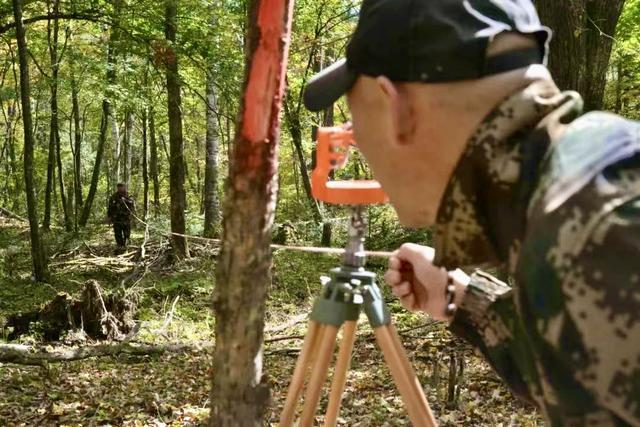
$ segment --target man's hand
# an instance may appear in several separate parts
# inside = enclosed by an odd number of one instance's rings
[[[384,277],[386,282],[391,286],[393,292],[400,300],[403,306],[411,311],[422,311],[439,320],[452,320],[445,313],[447,304],[446,295],[446,288],[448,280],[448,274],[446,270],[433,265],[433,261],[435,253],[433,248],[410,243],[401,246],[389,260],[389,268]],[[456,280],[456,302],[461,299],[466,283],[460,283]]]

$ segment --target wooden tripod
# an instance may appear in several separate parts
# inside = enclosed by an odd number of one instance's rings
[[[375,282],[375,275],[360,268],[342,267],[332,270],[332,279],[325,284],[323,294],[315,301],[307,334],[295,367],[280,421],[280,427],[288,427],[293,424],[298,400],[303,388],[306,374],[310,369],[310,375],[306,390],[299,426],[306,427],[313,425],[315,416],[323,385],[326,380],[339,329],[343,326],[343,336],[334,371],[324,426],[335,426],[338,416],[355,339],[357,323],[361,310],[364,310],[374,331],[376,339],[404,402],[410,419],[414,426],[436,427],[436,423],[418,379],[411,365],[395,328],[391,323],[390,316],[378,287]]]

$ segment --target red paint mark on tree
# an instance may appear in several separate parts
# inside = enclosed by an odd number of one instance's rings
[[[269,131],[276,131],[279,126],[279,119],[271,120],[272,113],[278,115],[280,110],[284,89],[286,66],[288,59],[293,1],[279,0],[264,0],[260,3],[257,22],[260,32],[260,38],[254,53],[244,99],[244,111],[242,133],[245,138],[253,143],[268,142]],[[274,128],[269,129],[270,123]]]

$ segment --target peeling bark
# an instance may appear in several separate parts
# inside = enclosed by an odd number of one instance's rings
[[[215,373],[212,381],[210,426],[261,426],[269,400],[268,387],[262,377],[263,334],[266,292],[271,280],[271,251],[269,246],[277,196],[277,159],[279,132],[279,119],[290,35],[293,0],[253,0],[251,4],[244,93],[237,133],[234,141],[224,210],[222,248],[216,273],[217,279],[213,303],[216,319],[216,342],[214,358]]]

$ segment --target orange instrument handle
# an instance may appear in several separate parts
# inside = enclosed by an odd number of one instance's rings
[[[323,127],[318,129],[318,141],[316,155],[316,167],[312,173],[312,193],[314,198],[327,203],[336,204],[361,205],[386,203],[388,199],[379,182],[372,180],[360,180],[330,181],[329,176],[332,170],[341,168],[347,161],[350,148],[355,145],[352,131],[339,127]]]

